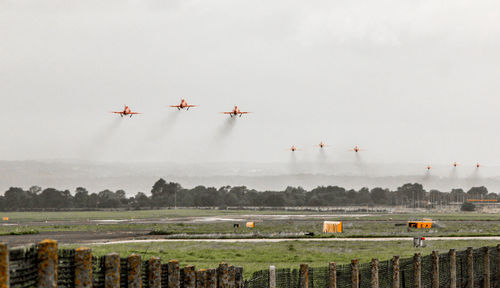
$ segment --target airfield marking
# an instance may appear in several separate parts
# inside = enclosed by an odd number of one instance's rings
[[[168,242],[206,242],[239,243],[237,242],[245,243],[245,242],[249,243],[253,242],[262,243],[268,242],[269,243],[294,241],[313,242],[336,242],[379,242],[402,241],[413,241],[413,237],[395,237],[391,238],[316,238],[318,239],[310,238],[301,238],[293,239],[289,238],[271,239],[149,239],[125,240],[102,242],[85,243],[91,245],[102,245],[125,244],[139,243]],[[479,236],[475,237],[425,237],[426,241],[455,240],[500,240],[500,236]]]

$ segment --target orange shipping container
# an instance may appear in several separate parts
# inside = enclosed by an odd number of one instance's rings
[[[247,222],[246,225],[247,228],[254,228],[255,226],[255,222]]]
[[[323,226],[323,232],[326,233],[341,233],[342,231],[343,222],[337,221],[324,221]]]

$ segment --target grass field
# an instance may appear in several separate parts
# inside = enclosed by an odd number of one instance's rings
[[[0,235],[37,231],[41,232],[84,231],[141,231],[145,233],[154,232],[158,235],[167,235],[171,237],[181,234],[185,237],[202,237],[209,234],[234,235],[249,235],[256,237],[281,237],[287,233],[301,235],[306,232],[314,232],[316,237],[379,237],[412,236],[420,235],[429,236],[499,236],[500,215],[494,214],[479,214],[475,213],[465,214],[429,214],[425,215],[403,214],[390,214],[362,216],[351,215],[337,216],[330,216],[326,213],[309,213],[300,218],[293,218],[297,213],[287,213],[292,217],[280,219],[257,219],[263,215],[274,215],[264,211],[230,211],[182,209],[178,210],[122,211],[61,212],[15,213],[7,213],[10,225],[0,225]],[[405,224],[408,219],[419,219],[429,217],[435,221],[434,227],[429,230],[409,230],[404,226],[395,226],[399,224]],[[344,220],[344,234],[321,234],[322,220]],[[193,217],[228,217],[240,217],[236,220],[222,221],[208,221],[192,222]],[[244,219],[255,220],[257,217],[256,228],[250,229],[244,227]],[[116,220],[119,222],[96,222],[96,220]],[[233,223],[239,223],[241,228],[233,230]],[[161,221],[174,219],[176,223],[164,223]]]
[[[229,210],[165,209],[161,210],[127,211],[53,212],[17,212],[1,213],[1,217],[9,217],[8,221],[2,222],[0,226],[0,237],[15,245],[22,239],[35,239],[22,233],[39,233],[38,239],[58,235],[55,239],[60,241],[62,247],[71,247],[82,246],[73,243],[81,242],[80,232],[97,232],[96,241],[110,239],[108,235],[114,235],[124,231],[148,239],[148,234],[153,231],[163,234],[155,238],[176,237],[214,237],[229,238],[233,237],[258,238],[274,237],[278,238],[302,235],[306,232],[314,232],[316,237],[358,237],[362,238],[379,237],[448,236],[500,236],[500,214],[462,213],[410,213],[352,214],[329,212]],[[445,252],[451,248],[462,249],[469,247],[493,246],[500,243],[482,240],[467,241],[459,240],[451,241],[427,241],[427,247],[415,249],[410,241],[366,242],[361,241],[345,242],[294,241],[269,243],[252,243],[181,242],[177,241],[173,242],[103,245],[91,245],[95,255],[103,255],[110,252],[117,252],[124,256],[134,252],[143,255],[144,260],[154,255],[160,256],[164,262],[170,259],[180,259],[181,263],[195,265],[199,268],[214,267],[221,261],[244,267],[246,278],[255,271],[265,269],[270,265],[281,267],[297,267],[301,263],[308,263],[313,266],[322,266],[331,261],[341,263],[349,263],[351,259],[357,258],[364,263],[378,257],[380,261],[390,259],[395,255],[410,257],[416,252],[427,254],[434,250]],[[321,234],[323,220],[344,220],[344,234]],[[430,218],[435,221],[432,229],[415,231],[404,226],[407,220]],[[256,221],[256,229],[244,228],[245,221]],[[233,223],[239,223],[241,228],[233,229]],[[95,243],[93,238],[84,243]],[[23,242],[27,245],[32,241],[40,240],[31,240]]]
[[[411,241],[365,242],[360,241],[354,242],[311,242],[297,241],[270,243],[226,243],[204,242],[179,242],[103,245],[91,245],[94,255],[104,255],[111,252],[118,252],[123,258],[132,253],[141,254],[143,259],[147,259],[153,256],[160,256],[163,262],[173,259],[179,259],[182,266],[190,264],[200,268],[215,268],[222,260],[232,265],[244,267],[244,273],[247,278],[255,271],[266,269],[271,265],[275,265],[279,268],[297,268],[302,263],[307,263],[311,266],[316,267],[325,266],[329,262],[334,261],[339,264],[350,263],[351,259],[358,259],[362,262],[368,262],[373,258],[377,258],[381,261],[391,259],[395,255],[399,255],[403,258],[412,256],[416,253],[429,254],[435,249],[445,254],[451,248],[462,250],[471,247],[495,246],[500,243],[493,241],[427,241],[427,247],[421,248],[413,248]],[[75,248],[75,245],[68,245],[64,247]]]

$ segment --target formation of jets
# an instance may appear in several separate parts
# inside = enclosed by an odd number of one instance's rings
[[[233,110],[232,111],[224,112],[220,112],[220,113],[228,115],[230,115],[230,117],[237,116],[241,117],[244,114],[248,114],[252,112],[242,111],[241,111],[238,106],[234,106]],[[171,105],[168,107],[177,108],[178,110],[182,110],[184,109],[189,110],[189,108],[197,107],[199,105],[190,105],[185,99],[181,99],[181,100],[180,104],[176,105]],[[132,117],[132,115],[137,114],[142,114],[139,112],[133,112],[130,108],[129,106],[125,105],[123,111],[113,111],[110,113],[120,114],[121,117],[125,116],[129,116]]]
[[[234,106],[233,111],[219,112],[222,114],[228,115],[231,117],[237,117],[237,116],[241,117],[242,115],[252,113],[247,111],[241,111],[238,106]],[[131,117],[136,114],[141,114],[141,112],[135,112],[131,110],[129,106],[125,105],[123,111],[113,111],[110,113],[118,114],[122,117],[127,116]],[[179,111],[184,109],[189,110],[189,108],[198,107],[198,105],[193,105],[189,104],[185,99],[181,99],[180,104],[176,105],[171,105],[168,107],[177,108]],[[319,149],[325,149],[323,148],[330,146],[321,141],[320,143],[314,146],[321,148]],[[357,144],[356,146],[348,151],[352,151],[356,153],[362,151]],[[294,145],[290,146],[292,147],[285,149],[294,152],[300,150]],[[459,164],[455,161],[452,166],[456,168]],[[476,163],[475,167],[480,169],[480,164]],[[425,168],[429,171],[432,167],[429,165]]]

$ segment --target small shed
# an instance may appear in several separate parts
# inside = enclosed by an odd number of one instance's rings
[[[342,230],[343,222],[339,221],[324,221],[323,226],[323,232],[326,233],[340,233],[344,230]]]

